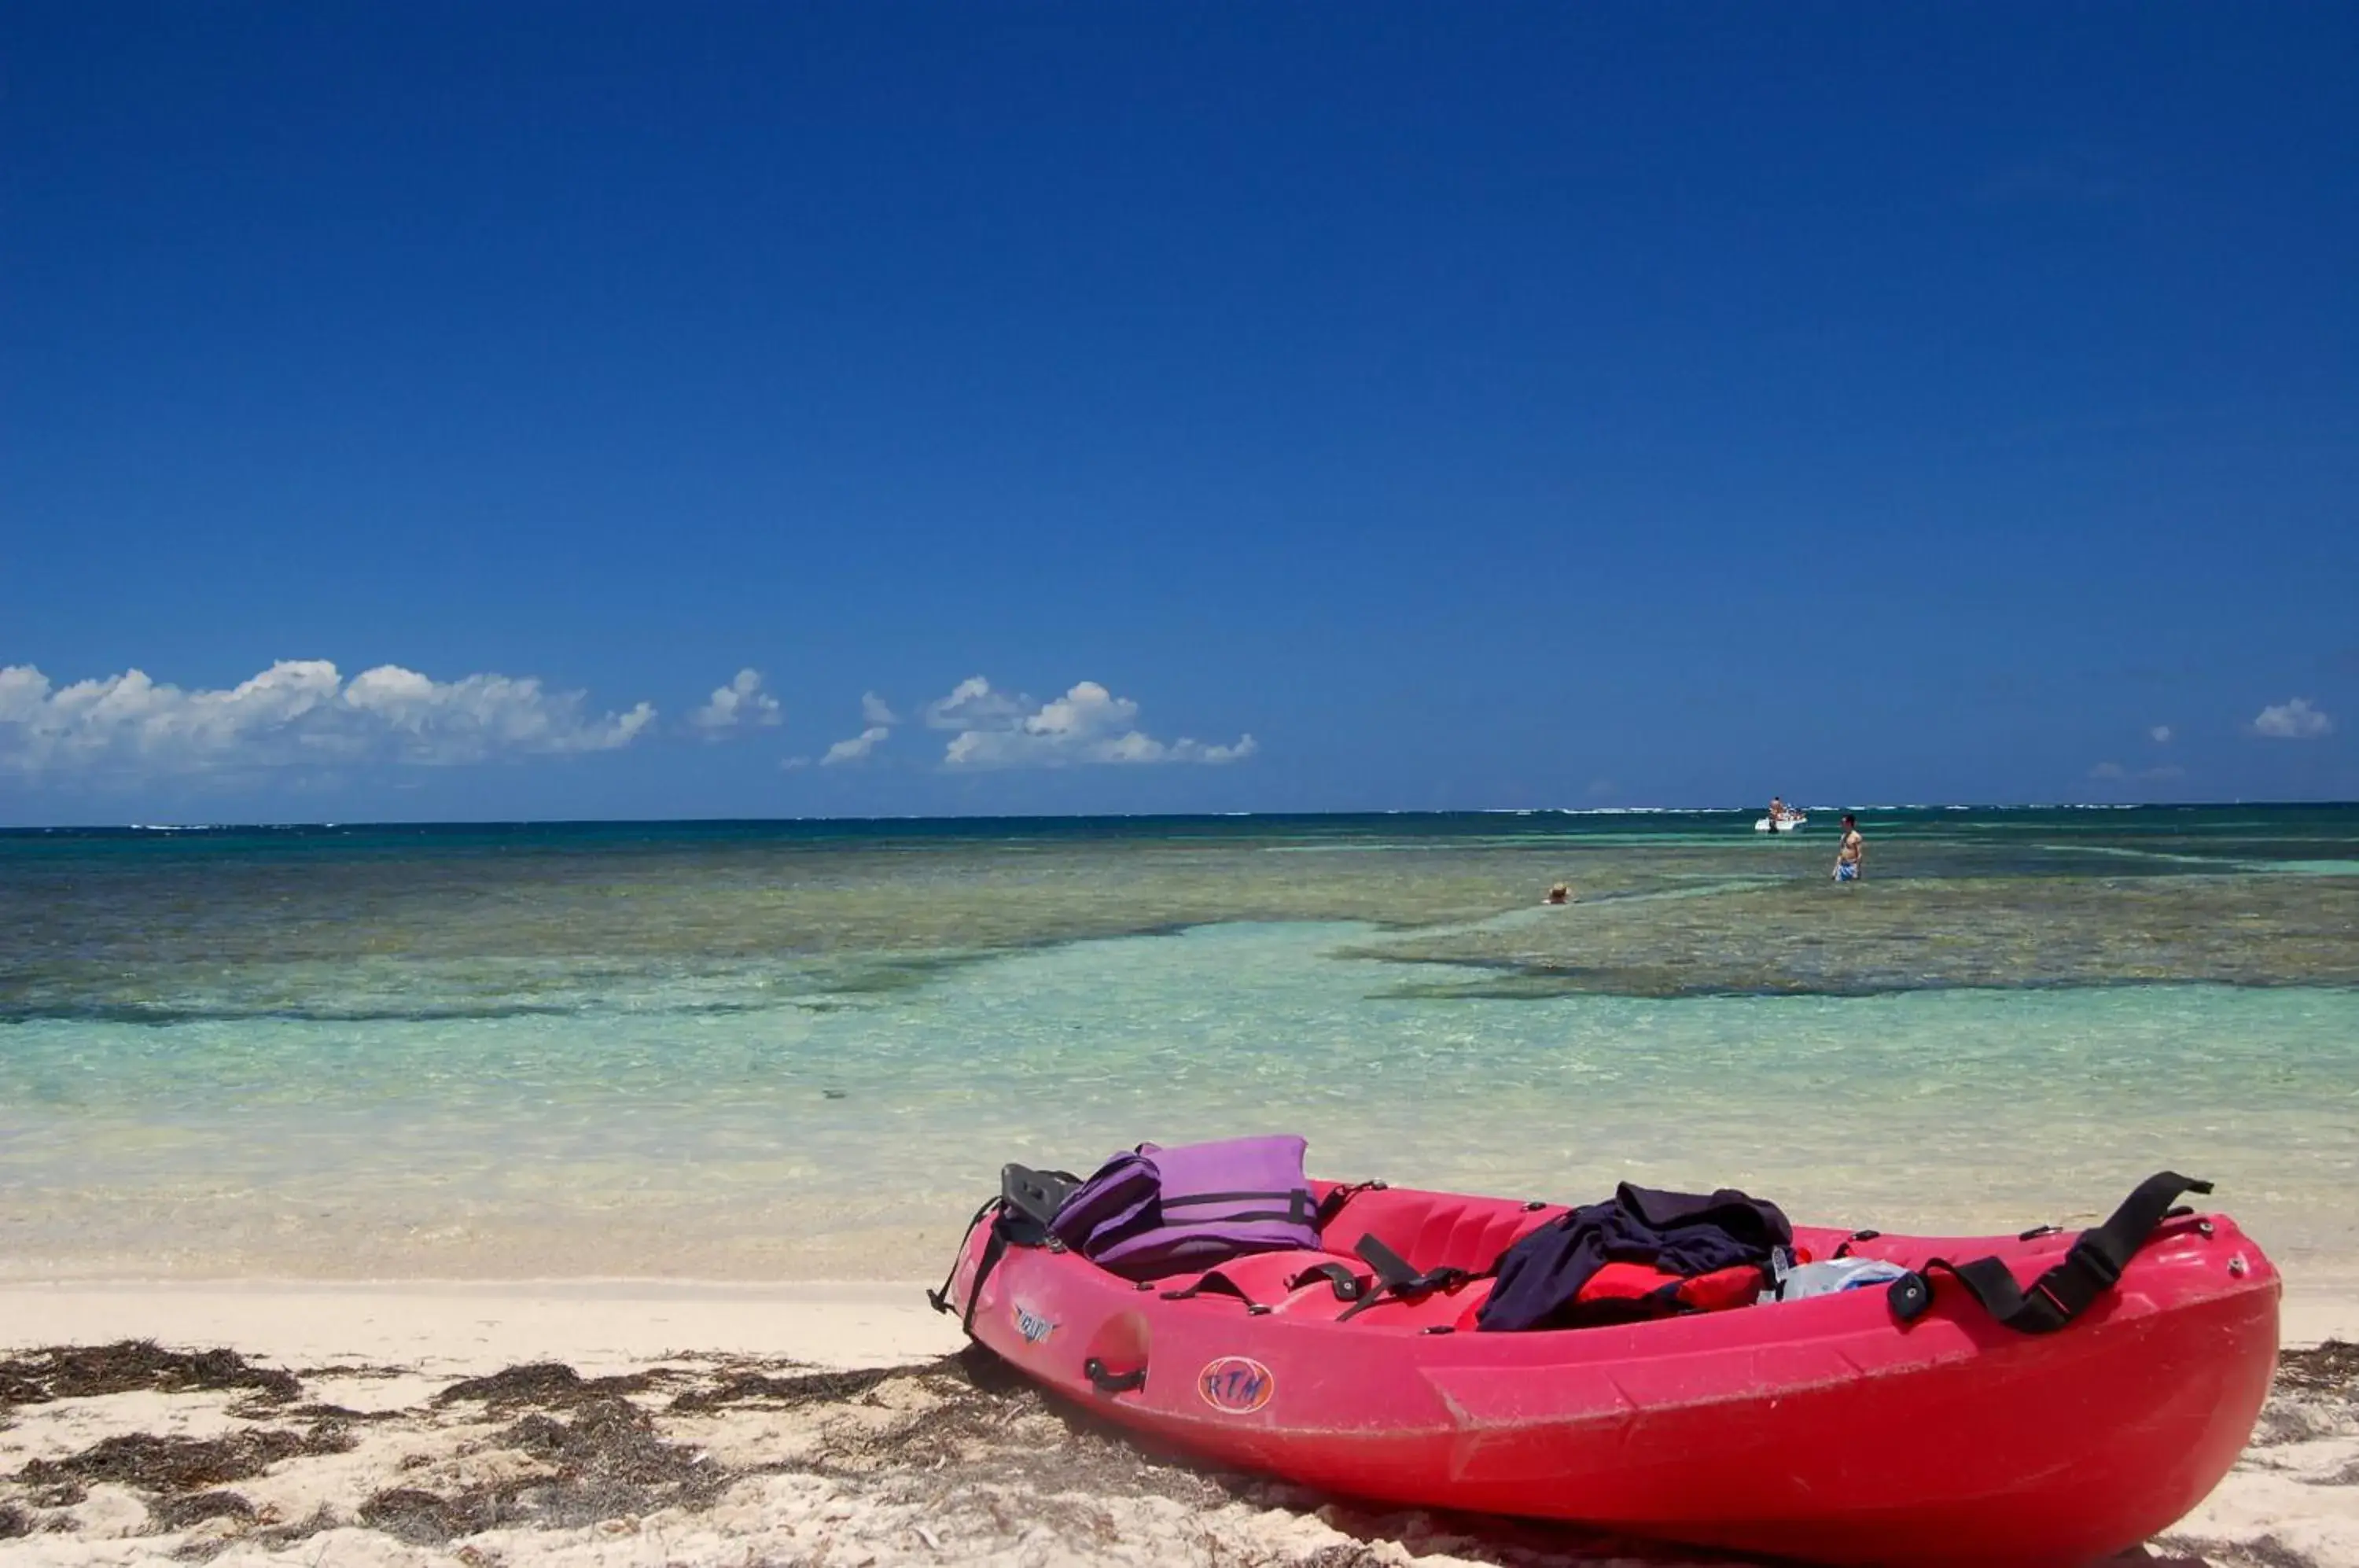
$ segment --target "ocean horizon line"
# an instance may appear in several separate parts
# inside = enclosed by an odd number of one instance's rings
[[[0,836],[130,833],[184,833],[402,829],[484,829],[731,827],[831,823],[855,825],[887,823],[1104,822],[1364,820],[1381,818],[1444,819],[1485,816],[1638,817],[1673,815],[1741,815],[1763,811],[1759,803],[1591,807],[1520,806],[1339,809],[1312,811],[947,812],[864,814],[819,813],[765,816],[392,818],[189,822],[95,822],[0,825]],[[2097,801],[1904,801],[1801,806],[1805,815],[1836,813],[2097,811],[2340,809],[2359,806],[2353,799],[2234,799],[2215,800]]]

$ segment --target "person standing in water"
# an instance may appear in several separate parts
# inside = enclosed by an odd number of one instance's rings
[[[1854,882],[1862,877],[1864,866],[1864,840],[1857,830],[1854,814],[1846,813],[1841,818],[1842,836],[1833,870],[1833,879],[1839,883]]]

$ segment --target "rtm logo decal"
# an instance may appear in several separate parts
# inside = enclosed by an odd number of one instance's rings
[[[1056,1323],[1040,1316],[1018,1303],[1011,1303],[1011,1319],[1027,1344],[1037,1345],[1048,1340],[1058,1326]]]
[[[1266,1366],[1250,1358],[1230,1356],[1208,1363],[1199,1375],[1199,1390],[1206,1403],[1226,1413],[1245,1414],[1259,1410],[1268,1403],[1274,1392],[1275,1377]]]

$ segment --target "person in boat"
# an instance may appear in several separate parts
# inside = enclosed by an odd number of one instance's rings
[[[1784,822],[1790,814],[1782,800],[1781,797],[1773,795],[1768,810],[1768,817],[1773,824]]]
[[[1571,897],[1571,890],[1567,883],[1559,882],[1551,886],[1547,894],[1545,902],[1551,905],[1563,905],[1569,903]]]
[[[1841,819],[1842,834],[1833,872],[1834,880],[1839,883],[1854,882],[1861,878],[1864,868],[1864,840],[1856,828],[1854,815],[1846,812]]]

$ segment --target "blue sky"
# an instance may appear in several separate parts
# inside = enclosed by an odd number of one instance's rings
[[[2359,797],[2359,14],[2349,7],[465,5],[13,5],[0,11],[0,822],[1566,806],[1571,804]]]

